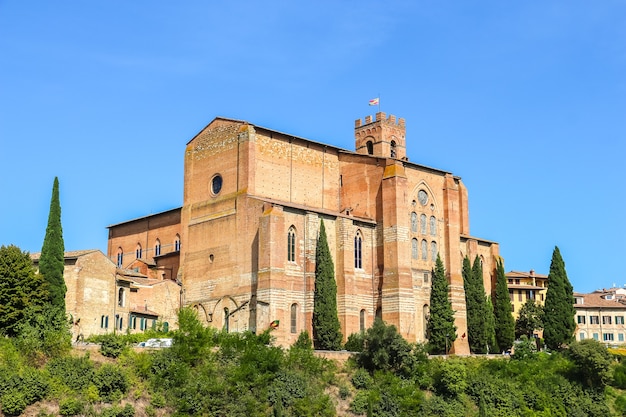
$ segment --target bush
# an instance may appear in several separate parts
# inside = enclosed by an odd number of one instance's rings
[[[451,359],[441,361],[438,374],[436,378],[436,387],[439,394],[450,397],[456,397],[465,392],[468,386],[467,379],[467,372],[465,363],[459,360]]]
[[[101,413],[101,417],[134,417],[135,413],[134,407],[130,404],[126,404],[124,407],[118,406],[113,406],[109,408],[105,408]]]
[[[394,325],[387,325],[378,317],[371,328],[367,330],[364,339],[364,350],[357,355],[357,363],[364,368],[371,372],[378,370],[389,370],[402,374],[409,375],[413,370],[416,360],[412,353],[413,347],[398,332]]]
[[[94,378],[94,383],[98,390],[100,396],[106,401],[110,401],[120,397],[128,392],[129,386],[129,382],[127,377],[123,370],[118,365],[104,364],[96,371]]]
[[[568,356],[575,365],[575,377],[584,385],[590,388],[598,388],[603,389],[611,380],[612,376],[610,366],[611,368],[612,358],[605,346],[598,342],[592,339],[586,339],[579,342],[573,342],[569,347],[568,352]]]
[[[94,367],[88,356],[79,357],[65,356],[51,360],[46,366],[51,377],[56,379],[66,386],[76,391],[82,390],[89,386],[93,379],[94,375]]]
[[[79,400],[75,398],[67,398],[59,402],[59,414],[63,416],[74,416],[82,413],[84,408],[84,404]]]
[[[621,363],[615,367],[613,373],[613,380],[612,385],[615,387],[622,389],[626,389],[626,364],[622,363]]]
[[[100,347],[100,351],[102,355],[107,357],[116,358],[120,356],[126,346],[126,342],[122,336],[118,336],[114,334],[107,334],[105,335],[99,336]]]
[[[347,351],[354,352],[362,352],[364,348],[365,333],[361,332],[359,333],[354,333],[350,334],[348,338],[344,347]]]
[[[363,369],[358,369],[352,376],[351,381],[355,388],[360,389],[369,389],[373,384],[373,379],[367,371]]]
[[[5,393],[0,399],[0,405],[3,413],[8,416],[16,416],[20,415],[24,411],[28,404],[23,393],[20,390],[14,389]]]
[[[511,358],[518,360],[522,360],[534,357],[537,352],[536,343],[534,338],[529,338],[525,335],[522,335],[519,342],[514,343],[514,352]]]
[[[368,410],[370,408],[369,403],[370,403],[369,398],[369,391],[358,391],[350,405],[350,411],[355,414],[360,415],[365,414]]]
[[[297,340],[296,341],[292,346],[293,348],[304,349],[312,349],[313,347],[312,340],[309,335],[308,331],[305,330],[300,333]]]

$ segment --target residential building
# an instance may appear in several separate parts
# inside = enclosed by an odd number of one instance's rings
[[[606,289],[598,290],[588,294],[578,293],[574,293],[576,315],[575,319],[577,324],[575,335],[577,341],[592,338],[608,345],[619,345],[625,343],[626,327],[625,323],[626,311],[626,289],[621,288]]]
[[[543,306],[547,290],[548,276],[536,273],[532,268],[529,272],[511,271],[506,274],[509,295],[515,319],[519,316],[519,311],[528,299],[532,299],[539,305]]]

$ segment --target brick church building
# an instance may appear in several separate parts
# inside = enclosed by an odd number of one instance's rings
[[[206,324],[231,331],[263,331],[275,320],[281,321],[273,334],[280,345],[292,344],[302,330],[312,331],[316,244],[321,221],[325,226],[335,269],[339,318],[344,338],[369,327],[376,316],[397,327],[406,340],[424,342],[429,306],[431,275],[437,254],[441,256],[448,276],[458,335],[452,350],[459,354],[468,353],[465,300],[461,270],[464,255],[482,258],[486,292],[491,292],[499,249],[497,243],[470,236],[467,190],[460,178],[449,172],[409,162],[406,156],[405,120],[381,112],[355,121],[355,152],[233,119],[217,117],[188,143],[185,150],[183,207],[109,226],[108,257],[122,267],[145,264],[166,278],[182,282],[182,304],[194,306]]]

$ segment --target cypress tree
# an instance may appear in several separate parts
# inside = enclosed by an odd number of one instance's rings
[[[316,250],[315,285],[314,298],[313,323],[313,331],[314,345],[315,349],[330,350],[341,350],[342,335],[337,310],[337,287],[334,274],[334,266],[329,248],[323,220],[322,219]]]
[[[573,290],[566,273],[565,266],[558,247],[554,248],[547,282],[548,286],[544,308],[544,339],[547,347],[554,350],[559,349],[573,340],[573,334],[576,328],[574,303]]]
[[[470,268],[470,259],[466,256],[463,262],[463,274],[466,300],[467,316],[468,340],[471,352],[478,353],[485,353],[487,350],[488,339],[486,329],[486,322],[488,315],[486,300],[486,296],[484,288],[482,262],[477,255],[474,261],[473,267]]]
[[[456,338],[456,327],[454,324],[454,312],[449,297],[449,284],[445,274],[444,266],[438,254],[434,270],[432,273],[432,284],[430,298],[430,314],[427,325],[428,343],[429,349],[431,353],[438,354],[447,353]]]
[[[515,337],[515,323],[512,314],[512,309],[508,290],[507,281],[504,270],[503,261],[499,260],[497,263],[495,299],[494,306],[495,332],[497,345],[499,350],[505,351],[511,348]]]
[[[490,297],[486,297],[486,311],[485,330],[487,341],[487,348],[486,353],[494,352],[498,351],[497,343],[495,335],[495,327],[494,308]]]
[[[51,304],[65,312],[65,299],[66,287],[63,275],[64,271],[64,244],[62,232],[61,217],[61,210],[59,196],[59,185],[58,178],[55,177],[53,187],[47,227],[39,262],[39,270],[48,285],[49,299]]]

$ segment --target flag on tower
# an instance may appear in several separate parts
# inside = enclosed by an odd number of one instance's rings
[[[279,320],[275,320],[271,322],[269,327],[272,329],[275,329],[279,327],[280,320],[279,322]]]
[[[379,105],[379,99],[378,97],[370,100],[369,101],[369,106],[372,106]]]

